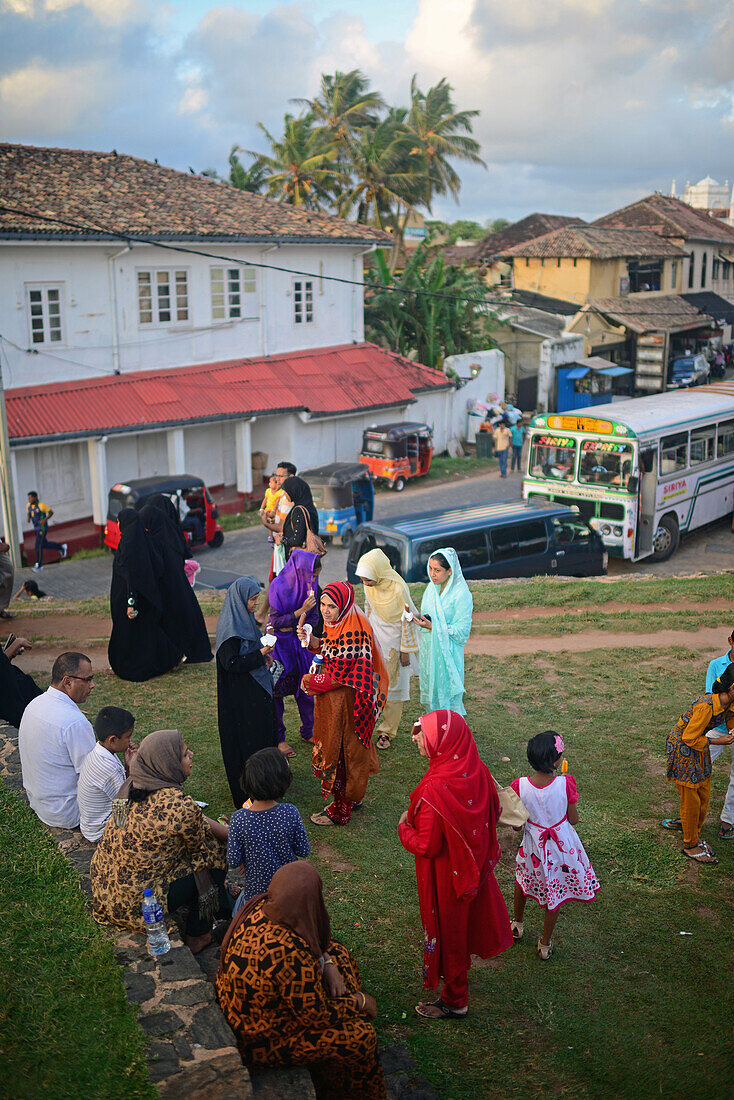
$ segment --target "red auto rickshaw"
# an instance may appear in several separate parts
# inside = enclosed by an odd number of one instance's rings
[[[117,518],[123,508],[130,507],[139,510],[144,507],[150,497],[159,494],[165,494],[172,500],[179,513],[187,540],[193,550],[208,545],[213,548],[220,547],[225,536],[221,527],[217,522],[218,511],[202,479],[186,474],[158,476],[114,484],[109,492],[107,521],[105,525],[104,544],[114,550],[120,543],[120,533]]]
[[[358,461],[367,466],[373,479],[386,481],[396,492],[402,492],[408,479],[424,476],[430,469],[433,451],[431,427],[423,423],[400,422],[368,428],[364,431],[362,451]]]

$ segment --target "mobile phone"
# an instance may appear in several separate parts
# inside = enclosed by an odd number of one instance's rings
[[[3,646],[3,652],[5,652],[16,639],[15,633],[11,632]]]

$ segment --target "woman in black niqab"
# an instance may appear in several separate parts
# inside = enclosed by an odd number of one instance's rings
[[[188,545],[174,505],[168,498],[160,494],[150,498],[139,514],[147,533],[161,557],[163,565],[160,588],[162,601],[161,626],[173,643],[182,650],[188,662],[195,663],[210,661],[213,655],[201,608],[184,570],[184,563],[189,555]]]
[[[290,558],[293,549],[300,548],[306,548],[306,539],[308,526],[313,533],[318,535],[319,531],[318,513],[314,505],[310,487],[304,479],[296,476],[290,476],[284,481],[282,487],[283,492],[291,501],[293,506],[286,516],[283,524],[282,535],[282,544],[285,549],[286,561]]]
[[[164,570],[163,561],[155,545],[146,533],[140,514],[130,507],[121,511],[118,518],[121,540],[114,557],[110,595],[110,606],[113,625],[108,648],[109,664],[120,679],[136,682],[142,682],[169,671],[179,663],[184,651],[172,641],[162,628],[163,596],[162,579]],[[132,618],[127,611],[137,612]]]

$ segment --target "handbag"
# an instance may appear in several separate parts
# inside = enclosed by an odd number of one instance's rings
[[[500,816],[497,824],[510,826],[516,828],[523,827],[528,819],[529,813],[521,799],[511,787],[502,787],[493,776],[493,780],[499,797],[500,807]]]
[[[307,509],[301,505],[297,505],[303,511],[306,527],[306,540],[305,549],[309,552],[314,553],[323,558],[327,552],[326,546],[322,540],[312,529],[310,523],[310,518]]]

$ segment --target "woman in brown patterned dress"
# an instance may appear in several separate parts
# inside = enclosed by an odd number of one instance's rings
[[[377,1051],[377,1035],[371,1023],[378,1011],[374,999],[361,990],[358,964],[344,946],[331,940],[329,917],[324,904],[321,879],[313,866],[305,861],[285,865],[275,873],[266,894],[254,897],[235,917],[222,945],[216,987],[220,1007],[234,1032],[244,1061],[250,1066],[308,1065],[318,1100],[385,1100],[385,1085]]]
[[[184,905],[189,909],[184,939],[195,953],[211,942],[212,919],[216,915],[229,916],[225,887],[227,827],[204,816],[192,798],[185,794],[181,786],[191,773],[193,754],[177,730],[161,730],[145,736],[130,766],[130,777],[121,788],[91,864],[94,918],[101,923],[144,932],[141,906],[144,889],[149,886],[164,908],[171,913]]]

